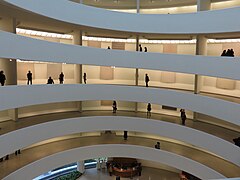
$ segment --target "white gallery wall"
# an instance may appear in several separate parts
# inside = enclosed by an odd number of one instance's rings
[[[194,75],[188,74],[166,72],[146,70],[140,70],[139,81],[139,85],[144,85],[144,76],[147,72],[150,76],[150,84],[153,86],[165,87],[172,88],[188,90],[193,90]],[[87,74],[88,83],[120,84],[133,85],[135,80],[135,70],[133,69],[112,67],[113,74],[114,78],[106,80],[100,78],[101,72],[101,68],[98,66],[87,66],[83,65],[83,72],[86,72]],[[204,76],[201,91],[206,92],[230,95],[240,97],[239,85],[238,87],[239,82],[235,81],[231,83],[227,80],[219,80],[219,78],[213,77],[208,77]],[[147,47],[149,52],[171,53],[182,54],[186,54],[195,55],[195,44],[175,44],[170,46],[167,44],[142,44],[143,47]],[[224,49],[234,48],[236,56],[240,56],[240,43],[208,43],[208,56],[219,56]],[[65,79],[65,83],[72,83],[76,82],[75,77],[67,75],[76,70],[69,67],[64,69],[65,66],[72,66],[63,64],[62,67],[66,75]],[[56,42],[60,42],[70,44],[72,44],[71,39],[67,39],[47,38],[35,36],[30,37]],[[39,76],[36,73],[36,77],[40,77],[34,80],[36,84],[41,83],[39,84],[46,83],[46,78],[47,78],[44,74],[42,79],[40,73]],[[135,51],[136,47],[135,43],[125,43],[125,50]],[[98,42],[98,46],[105,49],[109,46],[112,48],[112,42]],[[18,79],[18,84],[26,84],[26,81],[22,79]],[[44,73],[46,68],[44,65],[43,65],[33,65],[36,66],[40,66]],[[83,41],[83,45],[88,46],[88,44],[94,44],[87,41]],[[18,77],[26,76],[26,73],[23,75],[18,72]],[[55,72],[55,76],[54,80],[57,82],[59,81]],[[51,72],[47,72],[47,76],[51,74]],[[60,65],[56,65],[54,69],[58,66]],[[25,70],[27,73],[27,66]],[[59,75],[60,73],[60,67],[59,69]],[[77,72],[73,73],[77,75]],[[36,69],[41,69],[37,68],[33,67]]]

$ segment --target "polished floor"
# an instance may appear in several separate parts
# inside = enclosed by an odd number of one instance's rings
[[[148,138],[138,137],[129,137],[127,141],[123,141],[123,137],[112,134],[102,134],[101,136],[95,137],[83,137],[75,138],[59,141],[54,142],[30,148],[23,150],[21,155],[15,156],[13,153],[10,157],[10,160],[0,163],[0,179],[20,168],[30,163],[49,155],[59,152],[74,148],[92,145],[101,144],[127,144],[144,146],[149,147],[154,147],[157,140]],[[161,141],[161,149],[181,155],[194,160],[207,166],[221,173],[227,177],[240,177],[240,167],[237,166],[216,156],[191,147],[166,141]]]
[[[179,180],[179,174],[177,173],[172,172],[164,170],[152,168],[147,167],[143,167],[142,174],[141,176],[137,176],[132,178],[132,180]],[[106,169],[100,171],[95,168],[93,169],[87,169],[85,172],[78,180],[115,180],[116,178],[116,176],[109,176],[109,175],[106,170]],[[121,178],[121,180],[130,180],[130,178]]]

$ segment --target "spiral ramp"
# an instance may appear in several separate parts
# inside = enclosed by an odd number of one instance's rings
[[[232,139],[240,136],[240,110],[238,89],[240,77],[239,69],[240,65],[239,58],[211,56],[207,56],[205,46],[207,37],[219,37],[232,38],[240,37],[240,23],[234,18],[240,16],[239,7],[229,8],[218,10],[209,10],[183,14],[140,14],[117,12],[63,0],[42,0],[37,2],[32,0],[3,0],[0,4],[0,70],[6,70],[7,77],[6,86],[0,87],[0,158],[10,154],[10,160],[0,162],[0,179],[32,179],[53,169],[76,161],[90,159],[98,157],[123,157],[134,158],[165,165],[191,174],[201,179],[215,179],[240,178],[240,148],[232,143]],[[82,31],[98,31],[109,36],[136,36],[136,51],[139,47],[139,37],[192,37],[197,37],[196,48],[197,55],[187,55],[153,52],[144,53],[132,51],[108,49],[102,49],[97,46],[89,47],[83,46]],[[16,28],[29,28],[30,24],[32,29],[57,32],[55,28],[62,28],[58,32],[68,29],[73,39],[73,44],[60,43],[60,41],[49,42],[49,39],[36,38],[29,34],[24,36],[20,33],[16,34]],[[20,83],[27,78],[21,73],[33,68],[35,64],[34,79],[43,79],[49,75],[50,70],[54,74],[66,70],[66,76],[72,76],[74,80],[66,84],[45,85],[39,81],[38,85],[25,86]],[[234,82],[235,89],[227,91],[226,88],[220,92],[199,92],[199,83],[202,77],[216,78],[216,86],[230,86]],[[181,73],[192,80],[191,88],[176,88],[169,85],[169,77],[175,74],[173,79],[178,80]],[[138,76],[144,76],[149,71],[150,77],[161,72],[161,81],[167,81],[166,86],[156,85],[149,87],[144,87],[144,79]],[[186,126],[182,126],[179,119],[179,113],[175,112],[157,110],[161,106],[178,109],[185,109],[189,118]],[[153,106],[153,113],[151,117],[145,118],[146,104],[150,102]],[[132,76],[132,81],[112,81],[118,76]],[[118,111],[115,115],[111,111],[111,104],[114,99],[119,105]],[[124,130],[129,132],[129,140],[123,142],[120,135]],[[93,74],[87,73],[89,84],[84,84],[82,78],[83,72],[87,70]],[[163,145],[160,151],[153,148],[155,141],[160,141]],[[18,156],[11,155],[18,149],[22,149],[22,154]],[[106,135],[102,132],[112,130],[116,135]],[[70,66],[75,72],[67,70]],[[198,2],[198,6],[207,6]],[[222,19],[228,19],[223,24]],[[8,115],[8,121],[3,120]],[[55,82],[58,77],[54,76]]]

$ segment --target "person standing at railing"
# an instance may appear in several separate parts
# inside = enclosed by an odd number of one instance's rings
[[[30,70],[29,70],[27,74],[27,80],[28,78],[27,85],[31,84],[32,86],[32,74]]]
[[[124,140],[127,140],[128,136],[128,131],[124,131]]]
[[[142,47],[140,43],[139,47],[139,51],[142,52]]]
[[[59,80],[60,84],[63,84],[64,80],[64,75],[62,71],[59,76]]]
[[[144,46],[144,52],[147,52],[148,51],[146,46],[145,48]]]
[[[117,109],[117,105],[116,101],[113,101],[112,107],[113,109],[113,113],[116,113]]]
[[[84,84],[86,84],[87,80],[87,76],[85,72],[83,76]]]
[[[180,110],[181,114],[182,125],[184,125],[185,127],[185,122],[187,118],[186,115],[185,111],[186,110],[182,109]]]
[[[147,108],[147,118],[150,118],[151,116],[151,105],[152,104],[148,103]]]
[[[148,82],[149,84],[150,79],[148,75],[149,74],[145,74],[145,79],[146,87],[148,87]]]

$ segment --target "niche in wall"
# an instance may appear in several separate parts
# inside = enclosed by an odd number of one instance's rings
[[[114,78],[114,68],[103,66],[101,66],[100,69],[100,79],[103,80],[113,80]]]
[[[101,48],[101,42],[99,41],[87,41],[89,47]]]
[[[37,63],[38,64],[34,64],[35,68],[35,78],[38,79],[47,79],[47,64]]]
[[[175,83],[176,81],[176,73],[174,72],[161,72],[161,77],[160,81],[164,83]]]
[[[216,87],[221,89],[234,90],[236,86],[236,81],[234,80],[229,79],[217,78],[216,83]]]
[[[176,83],[176,73],[174,72],[161,72],[161,77],[160,81],[164,83]],[[172,54],[177,54],[177,44],[164,44],[163,47],[163,53]]]
[[[106,66],[101,66],[100,69],[100,79],[103,80],[113,80],[114,78],[114,68]],[[121,42],[112,42],[112,49],[125,50],[125,43]]]
[[[34,63],[28,63],[18,62],[17,65],[17,74],[18,80],[27,80],[27,74],[29,70],[31,71],[33,75],[33,80],[35,77],[35,72]]]
[[[50,76],[54,79],[58,79],[59,75],[62,71],[62,64],[47,64],[47,77],[51,77]]]
[[[125,43],[123,42],[112,42],[112,49],[123,50],[125,50]]]
[[[163,47],[163,53],[172,54],[177,54],[177,44],[164,44]]]
[[[74,64],[62,64],[62,72],[63,72],[66,79],[74,79]]]

